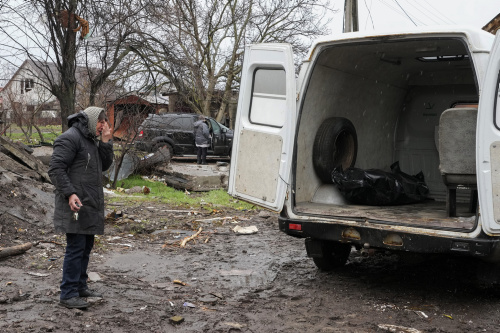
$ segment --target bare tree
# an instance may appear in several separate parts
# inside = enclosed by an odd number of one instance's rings
[[[143,58],[148,60],[151,67],[160,72],[170,83],[174,85],[184,101],[193,109],[202,114],[209,115],[214,101],[219,106],[215,117],[219,122],[224,116],[228,104],[239,85],[243,47],[248,43],[275,42],[284,42],[291,43],[298,54],[303,55],[309,47],[313,37],[328,33],[329,20],[327,14],[331,11],[329,1],[303,0],[232,0],[228,1],[210,0],[206,1],[196,0],[173,0],[165,2],[151,0],[148,7],[152,24],[142,33],[149,42],[149,48],[143,50]]]
[[[63,129],[67,129],[66,118],[75,112],[79,81],[80,87],[87,86],[89,100],[87,104],[95,105],[98,92],[112,74],[131,51],[131,46],[139,47],[131,41],[130,36],[139,29],[138,18],[139,9],[123,0],[103,1],[73,0],[33,0],[24,2],[10,1],[4,3],[0,17],[0,48],[9,53],[9,62],[18,65],[25,59],[31,60],[36,68],[36,74],[41,76],[46,88],[59,100]],[[82,84],[77,72],[78,66],[87,68],[86,73],[88,84]],[[91,32],[103,38],[97,44],[86,41]],[[91,23],[91,31],[86,30]]]

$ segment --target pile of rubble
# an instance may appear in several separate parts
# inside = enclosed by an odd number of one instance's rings
[[[53,231],[52,222],[54,206],[54,187],[51,183],[47,173],[47,167],[37,158],[30,154],[31,149],[21,144],[14,143],[4,137],[0,137],[0,259],[2,250],[11,247],[28,242],[35,243]]]

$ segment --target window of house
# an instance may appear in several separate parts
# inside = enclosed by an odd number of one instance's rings
[[[34,80],[32,79],[25,79],[25,91],[27,92],[33,89],[34,85]]]

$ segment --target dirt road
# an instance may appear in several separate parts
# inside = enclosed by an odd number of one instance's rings
[[[90,299],[93,306],[85,310],[69,310],[58,305],[64,239],[52,236],[49,224],[45,224],[32,234],[33,226],[16,224],[17,244],[34,237],[42,241],[26,253],[0,261],[0,332],[322,332],[496,332],[500,330],[500,299],[492,294],[492,290],[479,285],[475,278],[476,264],[445,258],[410,258],[388,253],[369,255],[353,250],[347,265],[336,272],[324,273],[317,270],[311,259],[306,257],[303,240],[289,237],[277,231],[277,215],[259,211],[227,211],[186,210],[149,203],[132,207],[107,206],[125,210],[129,217],[147,219],[149,223],[111,221],[107,224],[106,235],[99,238],[90,265],[92,287],[104,293],[104,299]],[[257,226],[258,233],[238,236],[231,229],[238,226]],[[197,231],[200,226],[203,232],[184,248],[178,246],[181,240]],[[3,225],[0,237],[3,241],[13,226]],[[170,319],[180,315],[182,323],[173,324]],[[176,284],[175,279],[186,284]]]

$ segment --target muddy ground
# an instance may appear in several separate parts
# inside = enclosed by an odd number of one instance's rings
[[[451,258],[403,256],[392,253],[372,253],[353,250],[346,266],[334,272],[320,272],[306,255],[303,240],[290,237],[278,231],[277,215],[260,210],[244,211],[210,207],[170,207],[153,201],[130,204],[119,202],[107,205],[108,212],[113,210],[122,211],[127,216],[106,222],[106,235],[98,237],[89,268],[92,280],[89,286],[104,293],[104,298],[90,299],[92,306],[86,310],[67,309],[58,305],[64,238],[53,233],[50,217],[52,195],[50,186],[22,179],[4,180],[0,187],[0,205],[4,206],[0,219],[0,248],[36,241],[35,246],[23,254],[0,259],[0,332],[313,332],[500,332],[500,299],[491,287],[483,285],[476,277],[476,262]],[[259,232],[249,235],[238,235],[231,230],[236,226],[256,226]],[[182,249],[179,244],[184,237],[194,234],[201,227],[202,233]],[[175,316],[183,317],[182,323],[173,324],[170,319]],[[186,285],[174,283],[177,279]]]

